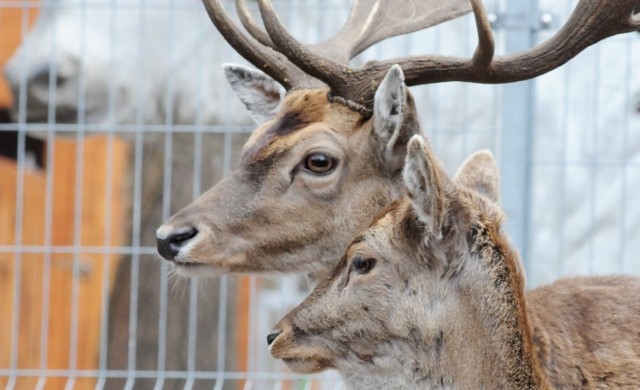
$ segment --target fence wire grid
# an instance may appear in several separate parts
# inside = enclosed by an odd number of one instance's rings
[[[276,321],[303,298],[308,288],[298,277],[225,276],[208,279],[174,279],[155,251],[155,229],[168,217],[221,179],[237,162],[241,146],[255,127],[223,77],[220,65],[226,62],[246,63],[218,35],[199,0],[0,0],[0,63],[6,72],[0,95],[0,311],[0,385],[8,389],[105,389],[307,389],[342,388],[335,372],[308,377],[293,374],[268,354],[265,336]],[[567,275],[640,272],[640,231],[640,94],[640,33],[613,37],[589,48],[561,68],[529,82],[492,86],[456,82],[412,87],[424,131],[451,174],[471,152],[488,147],[497,158],[503,171],[502,200],[509,219],[507,227],[525,262],[530,288]],[[543,41],[555,33],[575,7],[576,0],[544,1],[505,0],[484,2],[494,22],[497,54],[513,52]],[[466,16],[422,32],[393,38],[366,51],[354,62],[416,54],[472,55],[476,43],[474,18]],[[273,0],[277,11],[294,36],[305,42],[316,42],[336,32],[349,14],[350,2],[335,0]],[[514,18],[525,6],[528,18]],[[233,3],[227,0],[224,7],[233,15]],[[257,17],[257,5],[248,3]]]

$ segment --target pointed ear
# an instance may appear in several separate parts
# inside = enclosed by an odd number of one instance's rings
[[[376,91],[374,98],[373,127],[381,154],[393,172],[402,167],[406,153],[406,145],[412,135],[420,133],[420,129],[413,99],[405,86],[403,72],[399,65],[393,65],[388,72]]]
[[[459,169],[454,177],[454,181],[458,184],[474,190],[484,195],[498,204],[500,199],[500,182],[499,169],[497,163],[492,154],[489,150],[481,150],[468,157]]]
[[[286,94],[285,88],[277,82],[262,72],[242,65],[234,64],[223,64],[222,67],[226,77],[232,88],[249,112],[252,119],[258,124],[265,122],[274,117],[280,109],[280,105]]]
[[[421,135],[414,135],[409,141],[403,175],[404,182],[414,210],[418,218],[425,226],[429,233],[439,236],[441,229],[446,209],[446,199],[445,192],[448,181],[446,174],[434,156],[426,140]]]

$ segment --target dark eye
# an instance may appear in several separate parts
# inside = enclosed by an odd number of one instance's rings
[[[358,256],[353,259],[352,265],[352,269],[357,273],[362,275],[367,273],[374,268],[376,260],[372,258],[365,258]]]
[[[306,170],[319,175],[327,174],[334,170],[337,164],[336,159],[326,154],[322,153],[312,153],[305,157],[304,163],[304,167]]]

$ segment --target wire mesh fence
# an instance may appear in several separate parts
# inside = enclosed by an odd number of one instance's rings
[[[224,79],[219,64],[244,61],[216,33],[199,0],[0,0],[0,63],[4,65],[6,83],[0,90],[4,119],[0,129],[0,311],[0,385],[10,388],[337,388],[341,384],[332,373],[306,378],[291,373],[268,355],[264,336],[279,317],[301,300],[308,288],[304,281],[292,276],[262,277],[232,275],[206,279],[175,279],[156,254],[154,230],[168,217],[222,178],[237,163],[240,149],[254,127]],[[640,186],[640,116],[637,111],[639,34],[630,34],[610,39],[587,50],[565,66],[528,84],[535,91],[523,105],[528,111],[519,112],[509,107],[510,87],[449,83],[412,88],[424,130],[448,170],[452,173],[471,151],[491,148],[503,167],[524,162],[526,175],[519,183],[503,182],[503,187],[521,186],[525,211],[510,221],[524,232],[520,246],[527,268],[529,285],[535,286],[569,274],[638,273],[640,264],[634,255],[640,248],[640,203],[635,193]],[[471,56],[476,42],[473,18],[464,17],[426,31],[391,39],[365,52],[355,62],[425,53]],[[279,14],[295,36],[312,43],[335,32],[348,15],[349,1],[273,1]],[[498,53],[510,52],[506,36],[524,28],[539,42],[557,30],[575,5],[574,1],[540,2],[544,24],[536,12],[524,26],[508,19],[509,2],[486,2],[494,18]],[[504,127],[509,123],[522,123],[526,154],[514,161],[504,134],[518,130]]]

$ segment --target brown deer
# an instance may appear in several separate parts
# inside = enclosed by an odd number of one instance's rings
[[[351,388],[414,389],[636,389],[640,387],[640,279],[631,277],[582,277],[563,280],[525,293],[524,268],[501,227],[504,216],[497,203],[498,183],[497,171],[489,153],[479,153],[466,163],[453,180],[448,177],[421,136],[417,135],[410,140],[403,176],[408,195],[390,205],[365,232],[355,238],[339,263],[305,300],[282,319],[267,338],[272,356],[283,360],[294,372],[311,373],[336,368]],[[484,166],[484,171],[478,171],[474,166]]]
[[[552,38],[538,46],[520,53],[494,57],[493,35],[480,0],[411,0],[395,6],[390,0],[355,1],[350,17],[336,36],[321,44],[304,46],[291,37],[279,22],[268,0],[258,0],[266,32],[251,17],[242,0],[236,2],[239,15],[250,35],[244,34],[232,21],[218,0],[204,0],[205,5],[214,24],[230,44],[261,71],[233,65],[225,66],[225,73],[231,85],[259,125],[245,145],[237,168],[193,203],[180,210],[157,230],[158,251],[165,258],[172,261],[178,274],[194,276],[230,272],[280,272],[305,273],[314,279],[328,271],[338,260],[352,238],[386,205],[403,194],[400,174],[408,140],[420,131],[414,102],[406,86],[455,80],[485,83],[504,83],[532,78],[560,66],[588,46],[611,35],[640,29],[640,21],[631,13],[637,0],[581,0],[566,25]],[[468,12],[472,7],[478,28],[478,45],[472,59],[437,56],[422,56],[370,62],[359,68],[349,68],[348,61],[368,47],[389,37],[421,29]]]

